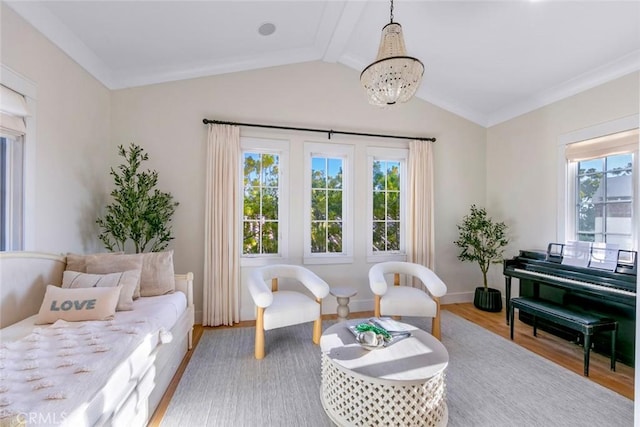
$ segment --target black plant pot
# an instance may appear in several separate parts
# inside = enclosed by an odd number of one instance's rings
[[[487,288],[487,290],[483,287],[478,287],[475,289],[474,302],[474,306],[479,309],[484,311],[493,312],[500,312],[502,309],[502,301],[501,294],[500,290],[491,288]]]

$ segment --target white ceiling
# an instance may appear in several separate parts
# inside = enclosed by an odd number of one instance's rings
[[[389,2],[384,0],[192,1],[104,1],[5,1],[8,5],[56,44],[104,84],[112,89],[316,60],[340,63],[359,71],[375,59],[382,27],[389,22]],[[571,95],[640,69],[640,1],[559,1],[555,0],[465,1],[394,0],[394,21],[402,24],[408,53],[425,63],[425,73],[418,97],[484,126],[490,126]],[[278,27],[273,35],[266,37],[258,33],[259,26],[268,21]]]

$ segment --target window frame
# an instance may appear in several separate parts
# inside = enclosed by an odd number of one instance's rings
[[[22,182],[22,229],[17,231],[21,236],[22,244],[20,250],[35,250],[35,215],[36,187],[35,183],[37,171],[36,164],[37,137],[36,133],[37,125],[36,115],[37,109],[37,88],[36,84],[3,64],[0,64],[0,84],[24,96],[29,114],[24,118],[25,122],[26,132],[23,137]]]
[[[283,262],[288,258],[289,254],[289,164],[290,140],[248,136],[241,136],[240,141],[241,148],[239,174],[240,189],[241,197],[239,197],[239,240],[243,241],[244,185],[244,153],[251,152],[269,154],[275,154],[279,155],[278,204],[278,254],[242,254],[242,245],[240,245],[240,266],[260,266]]]
[[[640,121],[640,115],[636,114],[576,131],[561,135],[558,140],[558,179],[559,197],[557,221],[557,239],[559,243],[577,239],[576,208],[576,201],[578,162],[571,162],[566,159],[565,152],[567,145],[622,132],[637,129]],[[637,222],[640,217],[639,182],[639,155],[640,146],[634,151],[632,151],[633,159],[632,173],[633,199],[632,235],[631,240],[633,246],[630,250],[639,251],[638,234],[639,230]]]
[[[355,146],[343,142],[337,143],[324,143],[304,141],[304,207],[303,212],[304,218],[303,223],[304,237],[303,260],[304,264],[336,264],[353,263],[354,259],[353,252],[353,188],[355,176],[354,166]],[[312,168],[311,161],[312,157],[342,158],[343,162],[343,187],[342,210],[343,214],[342,229],[342,253],[312,253],[310,249],[311,245],[311,172]]]
[[[406,256],[407,236],[406,232],[407,228],[408,192],[408,169],[409,149],[405,148],[367,147],[367,154],[367,246],[366,250],[367,262],[372,263],[387,261],[406,261]],[[397,251],[373,251],[373,164],[375,160],[393,161],[397,161],[401,162],[400,179],[400,249]]]
[[[0,131],[0,171],[2,182],[0,186],[0,196],[4,199],[0,201],[0,251],[13,251],[22,250],[24,244],[24,135],[13,135]],[[2,143],[2,139],[11,141]]]

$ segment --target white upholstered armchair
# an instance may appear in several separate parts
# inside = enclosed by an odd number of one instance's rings
[[[265,354],[264,331],[313,321],[313,342],[318,345],[322,334],[321,313],[322,301],[329,293],[329,285],[314,273],[304,267],[293,265],[272,265],[258,268],[251,272],[248,282],[248,289],[257,308],[256,318],[255,359],[262,359]],[[304,293],[290,290],[278,290],[278,279],[293,279],[310,291],[314,298]]]
[[[439,339],[441,338],[440,321],[440,305],[439,298],[446,294],[447,288],[440,278],[431,270],[423,265],[406,262],[383,262],[373,265],[369,272],[370,287],[374,295],[374,313],[375,317],[384,316],[403,316],[432,317],[432,335]],[[411,287],[410,285],[400,286],[400,274],[406,275],[408,283],[412,278],[420,279],[425,289]],[[384,275],[394,274],[394,286],[389,286]]]

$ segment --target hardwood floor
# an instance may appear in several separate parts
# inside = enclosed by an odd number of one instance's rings
[[[583,371],[583,348],[577,345],[542,331],[538,330],[537,337],[532,336],[532,327],[516,320],[514,327],[514,342],[523,347],[553,362],[581,375]],[[589,379],[630,399],[634,399],[634,368],[620,363],[616,363],[616,372],[611,372],[610,367],[610,361],[609,357],[591,351],[589,370]],[[451,304],[442,306],[442,310],[447,310],[509,340],[509,327],[505,321],[505,312],[493,313],[484,312],[477,309],[470,303],[463,304]]]
[[[583,370],[583,349],[579,346],[542,331],[538,331],[537,337],[533,337],[531,327],[517,320],[514,327],[514,342],[519,345],[582,376]],[[610,358],[592,351],[590,359],[589,379],[630,399],[634,399],[634,368],[618,362],[616,366],[616,373],[609,370]],[[491,313],[478,310],[470,303],[442,305],[442,309],[447,310],[509,340],[509,326],[505,324],[505,312]],[[205,329],[202,325],[195,325],[194,330],[194,348],[188,352],[151,419],[148,426],[153,427],[159,426],[186,367]],[[244,321],[232,327],[250,327],[256,324],[252,321]],[[372,316],[373,312],[352,313],[351,317],[363,317]],[[322,317],[328,319],[336,319],[336,314]]]

